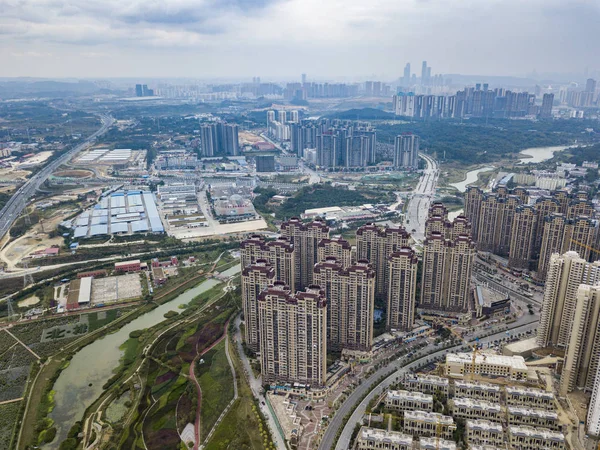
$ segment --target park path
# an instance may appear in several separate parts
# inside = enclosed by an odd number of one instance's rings
[[[39,360],[41,359],[39,355],[38,355],[30,348],[17,337],[11,332],[10,332],[8,328],[3,328],[6,333],[7,333],[13,338],[27,350],[34,356]]]
[[[194,368],[198,359],[212,349],[228,336],[227,335],[229,320],[225,323],[223,335],[207,348],[202,351],[202,353],[198,353],[198,341],[196,344],[196,350],[197,354],[190,366],[189,371],[189,376],[196,386],[197,392],[197,403],[196,418],[194,426],[195,434],[194,450],[198,450],[200,441],[200,429],[201,413],[202,391],[199,382],[196,377]]]
[[[233,379],[234,395],[232,399],[222,412],[210,431],[204,440],[203,444],[200,448],[202,449],[208,442],[217,428],[220,423],[230,410],[238,398],[238,388],[236,371],[230,353],[230,340],[228,337],[225,342],[225,347],[226,355],[231,371]]]

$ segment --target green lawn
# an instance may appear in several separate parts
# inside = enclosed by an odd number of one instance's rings
[[[233,399],[233,380],[230,367],[227,360],[225,352],[225,342],[223,341],[201,357],[205,362],[196,366],[196,372],[202,391],[201,418],[201,436],[206,436],[210,431],[218,418],[227,405]]]
[[[15,424],[19,417],[19,411],[21,406],[21,402],[15,402],[2,405],[0,405],[0,448],[6,449],[9,448],[13,435]]]
[[[239,397],[222,421],[216,429],[212,437],[205,447],[206,450],[224,450],[228,449],[245,450],[252,450],[275,449],[266,430],[266,426],[253,407],[256,408],[251,390],[242,374],[243,373],[241,363],[237,355],[232,351],[232,357],[236,371],[238,382],[238,389]]]

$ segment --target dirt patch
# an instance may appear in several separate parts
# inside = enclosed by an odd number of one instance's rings
[[[239,138],[240,142],[242,145],[247,144],[251,145],[255,143],[264,141],[264,139],[257,135],[253,133],[246,131],[239,131]]]
[[[27,170],[21,170],[10,168],[4,168],[0,170],[0,179],[10,181],[21,180],[25,180],[29,176],[31,172]]]
[[[20,308],[25,307],[33,306],[39,303],[40,301],[41,300],[35,295],[18,302],[18,305]]]
[[[53,175],[57,177],[68,178],[76,178],[81,179],[90,178],[94,175],[92,171],[80,169],[74,169],[70,170],[63,170],[55,172]]]

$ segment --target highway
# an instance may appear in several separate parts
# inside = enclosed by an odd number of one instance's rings
[[[379,395],[392,384],[396,382],[396,377],[401,377],[409,371],[423,365],[426,361],[436,357],[440,357],[449,352],[457,351],[461,345],[438,351],[433,345],[429,345],[418,352],[422,357],[406,365],[404,358],[400,358],[392,363],[379,369],[355,389],[336,412],[325,432],[318,448],[320,450],[346,450],[350,448],[350,439],[355,426],[362,418],[368,404],[374,397]],[[519,333],[536,330],[539,321],[537,316],[524,315],[507,328],[515,333]],[[506,337],[507,331],[503,330],[486,337],[478,339],[480,344],[489,344],[496,340]],[[352,411],[352,415],[344,427],[339,439],[336,444],[335,439],[339,429],[343,426],[344,417]],[[390,372],[393,368],[394,372],[377,385],[373,386],[377,379]],[[357,405],[360,399],[366,395],[366,397]]]
[[[439,166],[437,162],[427,155],[420,153],[418,156],[425,160],[427,165],[410,199],[406,210],[405,223],[406,228],[411,232],[413,239],[418,242],[422,242],[424,238],[425,225],[432,196],[435,194],[439,173]]]
[[[4,237],[14,222],[19,216],[29,201],[35,194],[37,190],[47,179],[52,173],[74,156],[92,144],[97,137],[105,133],[114,122],[112,117],[105,115],[101,115],[102,127],[85,140],[47,165],[34,175],[20,188],[16,192],[0,212],[0,239]]]

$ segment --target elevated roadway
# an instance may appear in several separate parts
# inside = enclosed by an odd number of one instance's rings
[[[0,212],[0,240],[4,237],[14,222],[19,216],[24,209],[30,199],[34,196],[36,192],[52,173],[74,156],[88,147],[100,136],[106,132],[114,122],[113,118],[107,115],[101,115],[102,127],[82,142],[53,161],[48,164],[26,181],[24,185],[15,192],[4,207]]]

